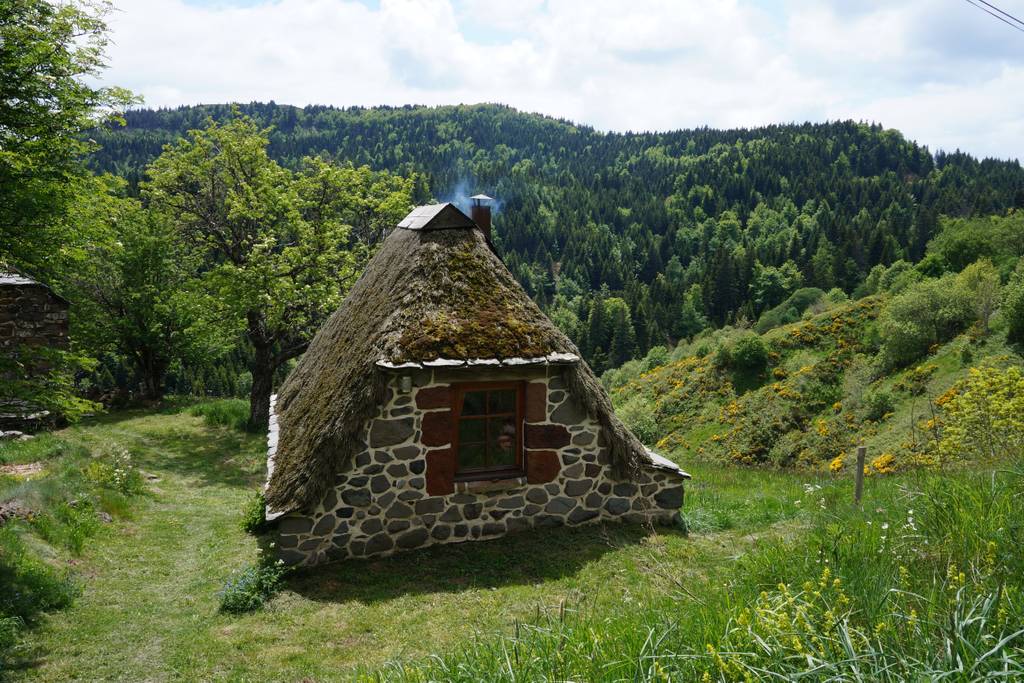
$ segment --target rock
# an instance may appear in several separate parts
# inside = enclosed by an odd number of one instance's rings
[[[630,510],[630,501],[623,498],[611,498],[606,501],[604,508],[608,513],[616,516],[624,514]]]
[[[587,510],[583,508],[577,508],[569,514],[568,519],[569,523],[578,524],[592,519],[598,516],[598,512],[594,510]]]
[[[562,425],[543,425],[527,424],[525,427],[526,438],[525,439],[527,447],[533,449],[558,449],[567,446],[570,442],[570,432]]]
[[[525,406],[525,418],[527,422],[539,423],[547,421],[547,397],[546,399],[547,388],[545,384],[541,382],[532,382],[526,385]]]
[[[445,503],[443,499],[438,497],[426,498],[415,503],[415,510],[417,515],[434,514],[442,512],[445,507]]]
[[[359,528],[361,532],[367,535],[372,535],[381,531],[383,527],[381,520],[374,518],[364,520]]]
[[[394,549],[394,542],[391,536],[386,533],[380,533],[367,540],[363,552],[364,555],[369,556],[386,552]]]
[[[413,445],[408,445],[397,448],[392,451],[394,457],[400,460],[412,460],[420,456],[421,450],[419,446]]]
[[[286,516],[279,521],[278,526],[278,530],[280,534],[300,534],[309,532],[312,528],[312,521],[309,517],[295,516]]]
[[[449,386],[446,385],[427,387],[416,390],[416,407],[422,410],[428,410],[444,408],[451,408],[451,394]]]
[[[409,529],[411,527],[411,523],[407,520],[394,520],[388,523],[387,528],[388,533],[393,534]]]
[[[419,547],[426,543],[428,539],[428,533],[425,528],[419,527],[399,536],[397,540],[397,544],[399,548],[408,549]]]
[[[576,501],[570,498],[558,497],[551,500],[545,507],[545,512],[556,515],[565,514],[572,510],[576,505]]]
[[[580,480],[570,480],[565,483],[565,495],[573,497],[578,497],[582,496],[591,490],[593,486],[593,480],[582,479]]]
[[[442,446],[450,443],[452,430],[451,411],[446,410],[424,413],[422,420],[422,435],[421,440],[424,445],[431,446]]]
[[[431,532],[431,536],[437,540],[443,541],[448,539],[451,535],[451,528],[445,525],[436,525]]]
[[[560,404],[553,412],[550,421],[568,425],[574,425],[583,422],[587,417],[586,413],[574,398],[569,397]]]
[[[527,481],[531,484],[539,484],[553,481],[557,476],[561,468],[557,452],[553,450],[529,451],[526,458]]]
[[[357,507],[366,507],[370,505],[372,498],[370,491],[363,488],[357,489],[348,489],[342,492],[342,499],[347,505]]]
[[[326,514],[319,520],[313,528],[312,533],[317,536],[325,536],[329,534],[333,531],[337,521],[333,514]]]
[[[658,506],[664,509],[677,509],[682,506],[683,501],[684,491],[682,486],[677,486],[671,488],[663,489],[654,496],[655,501]]]
[[[378,494],[388,490],[391,485],[387,477],[381,474],[373,477],[370,484],[370,490],[374,493]]]
[[[370,445],[374,447],[393,446],[401,443],[413,436],[414,422],[412,416],[398,419],[376,419],[372,421],[370,432]]]
[[[526,492],[526,499],[532,503],[543,505],[550,499],[548,495],[542,488],[532,488]]]
[[[408,518],[413,516],[413,508],[406,504],[400,501],[396,501],[386,512],[386,516],[393,519],[398,518]]]

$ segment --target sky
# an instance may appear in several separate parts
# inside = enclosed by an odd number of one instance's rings
[[[143,96],[147,106],[272,100],[281,104],[382,105],[500,102],[524,110],[562,117],[603,130],[644,131],[701,127],[750,127],[774,123],[855,119],[895,128],[934,151],[960,149],[979,156],[1024,159],[1024,35],[961,0],[114,0],[106,82],[126,87]],[[991,0],[1006,11],[1024,20],[1024,0]]]

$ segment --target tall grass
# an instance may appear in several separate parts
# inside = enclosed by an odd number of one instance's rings
[[[793,540],[765,541],[737,561],[732,570],[698,596],[690,594],[681,580],[679,595],[654,597],[641,609],[610,615],[563,607],[554,613],[540,613],[528,624],[514,624],[511,634],[478,637],[455,653],[414,662],[396,662],[361,675],[374,680],[422,681],[627,680],[804,680],[809,681],[1012,680],[1024,677],[1024,558],[1019,496],[1024,492],[1024,467],[1017,465],[998,472],[925,475],[879,483],[862,511],[849,504],[845,488],[808,484],[801,503],[807,510],[809,531]]]
[[[247,430],[249,411],[249,403],[242,399],[231,398],[208,401],[194,405],[188,410],[192,415],[202,417],[207,424],[213,426],[224,426],[243,431]]]

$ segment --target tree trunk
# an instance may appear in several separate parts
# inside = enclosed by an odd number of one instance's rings
[[[148,351],[138,353],[136,366],[141,383],[142,399],[149,401],[158,401],[162,399],[164,393],[166,376],[168,364],[161,359],[158,354]]]
[[[255,432],[266,431],[269,421],[270,398],[275,367],[272,349],[272,342],[268,339],[264,317],[260,311],[250,311],[247,316],[248,320],[248,337],[254,348],[254,355],[251,367],[252,383],[250,395],[250,414],[247,425],[248,430]]]

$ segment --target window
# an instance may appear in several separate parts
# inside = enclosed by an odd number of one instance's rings
[[[452,441],[456,456],[456,474],[461,478],[473,478],[477,476],[490,476],[496,473],[518,474],[522,472],[522,403],[523,391],[521,382],[454,384],[455,415]]]

